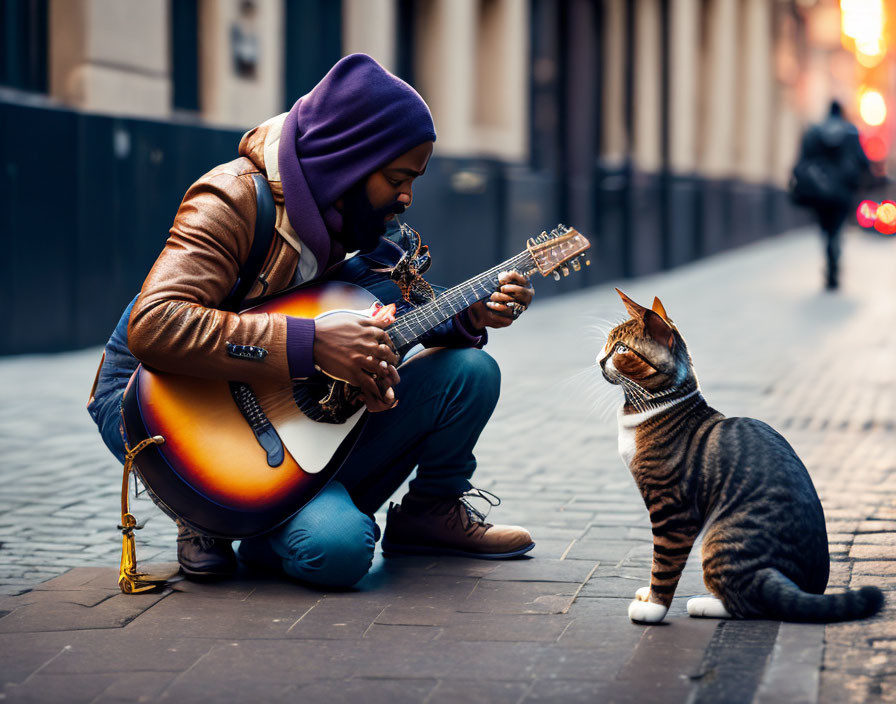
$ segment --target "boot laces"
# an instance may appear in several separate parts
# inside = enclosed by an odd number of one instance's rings
[[[468,531],[472,528],[481,525],[487,527],[491,525],[484,522],[491,509],[501,504],[501,499],[491,492],[483,489],[474,488],[464,493],[457,500],[458,512],[463,530]],[[485,501],[489,506],[484,513],[470,503],[470,499],[480,499]]]

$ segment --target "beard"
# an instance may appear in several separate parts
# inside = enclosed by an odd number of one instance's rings
[[[378,246],[380,238],[385,234],[387,228],[386,217],[391,214],[398,214],[404,212],[405,206],[397,201],[379,208],[373,208],[366,191],[366,180],[362,180],[350,188],[343,197],[344,205],[342,213],[343,225],[342,232],[337,234],[336,238],[345,248],[347,252],[359,250],[363,253],[371,252]]]

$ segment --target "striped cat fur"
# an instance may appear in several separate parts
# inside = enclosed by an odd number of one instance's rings
[[[598,360],[606,380],[623,388],[625,400],[619,412],[619,450],[642,495],[650,515],[654,545],[650,587],[639,590],[629,608],[629,616],[636,622],[655,623],[664,619],[694,542],[703,530],[703,581],[713,596],[689,600],[688,611],[693,616],[775,619],[800,622],[830,622],[869,617],[883,606],[883,593],[875,586],[825,595],[829,572],[829,554],[823,510],[807,470],[786,440],[768,425],[752,418],[728,418],[709,406],[702,395],[685,342],[658,299],[647,310],[617,290],[631,317],[612,330]]]

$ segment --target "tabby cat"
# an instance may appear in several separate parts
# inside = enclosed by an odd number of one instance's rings
[[[623,388],[625,400],[619,412],[619,452],[630,469],[649,511],[654,539],[651,585],[638,590],[628,612],[633,622],[658,623],[665,617],[694,541],[705,527],[702,550],[704,583],[713,596],[689,599],[687,607],[691,616],[723,618],[765,618],[805,622],[828,622],[873,616],[883,605],[883,594],[873,586],[824,596],[829,574],[829,555],[823,510],[806,469],[786,440],[764,422],[749,418],[727,418],[709,406],[702,396],[685,342],[657,298],[651,310],[637,304],[617,289],[631,317],[613,329],[598,360],[606,380]]]

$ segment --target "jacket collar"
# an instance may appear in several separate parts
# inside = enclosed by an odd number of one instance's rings
[[[239,150],[240,154],[251,160],[266,176],[278,207],[275,228],[282,238],[300,254],[299,269],[303,282],[313,279],[322,268],[314,256],[301,256],[303,252],[309,249],[293,226],[284,204],[283,188],[280,173],[278,153],[282,129],[287,113],[283,113],[268,120],[244,135],[241,141]]]

